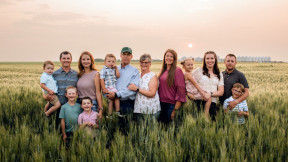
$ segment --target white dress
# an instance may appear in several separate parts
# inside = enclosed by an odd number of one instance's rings
[[[134,113],[150,114],[154,114],[160,111],[160,103],[159,99],[158,90],[153,98],[151,98],[147,97],[138,92],[136,96],[134,108]],[[139,87],[141,89],[149,90],[149,83],[152,77],[153,78],[155,75],[155,73],[151,72],[145,74],[140,78]]]
[[[224,86],[223,74],[220,71],[220,81],[217,76],[212,76],[209,78],[208,76],[204,75],[203,74],[203,69],[201,68],[196,68],[192,73],[193,77],[194,75],[195,80],[198,84],[202,90],[206,91],[208,93],[214,92],[218,90],[218,86]],[[218,101],[218,97],[212,97],[212,102],[217,103]]]

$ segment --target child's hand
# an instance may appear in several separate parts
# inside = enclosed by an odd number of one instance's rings
[[[238,111],[238,115],[240,118],[243,114],[244,116],[244,111],[240,111],[239,113]]]
[[[50,90],[48,90],[48,94],[53,95],[54,93],[54,91]]]
[[[67,135],[65,134],[63,134],[62,138],[64,142],[65,143],[66,143]]]
[[[108,93],[108,90],[106,88],[101,91],[106,94]]]
[[[112,66],[113,69],[116,69],[117,67],[116,63],[115,65],[114,63]]]

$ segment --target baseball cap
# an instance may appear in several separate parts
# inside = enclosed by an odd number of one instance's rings
[[[132,54],[132,52],[131,48],[127,47],[123,47],[121,51],[121,53],[127,52],[131,54]]]

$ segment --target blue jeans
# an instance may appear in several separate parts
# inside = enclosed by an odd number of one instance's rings
[[[134,110],[134,106],[135,100],[120,100],[120,113],[123,115],[132,114]]]
[[[159,118],[159,122],[160,121],[164,123],[169,123],[171,120],[171,115],[175,107],[175,104],[168,103],[162,102],[160,102],[161,110]]]

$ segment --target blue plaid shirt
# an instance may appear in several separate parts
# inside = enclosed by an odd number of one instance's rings
[[[106,88],[109,87],[117,89],[116,88],[116,81],[117,81],[115,69],[112,69],[104,65],[105,66],[101,69],[100,74],[100,79],[104,79],[105,86]]]
[[[67,98],[65,96],[66,91],[66,87],[71,86],[77,87],[76,86],[78,79],[78,75],[76,71],[71,69],[70,70],[70,71],[66,73],[63,69],[62,67],[53,73],[53,76],[57,83],[58,89],[58,97],[61,104],[62,105],[66,103],[67,102]]]

